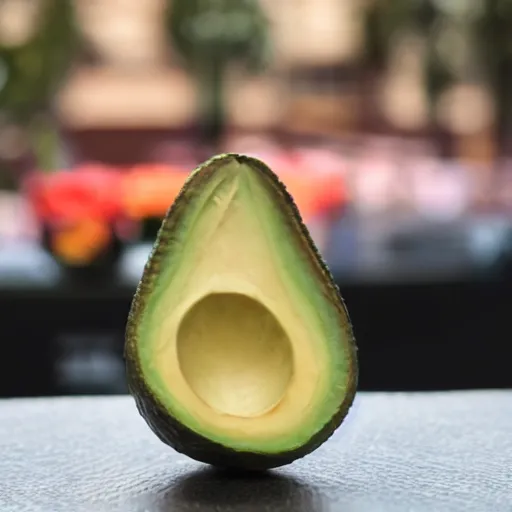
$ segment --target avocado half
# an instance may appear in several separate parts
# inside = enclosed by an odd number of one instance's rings
[[[291,197],[276,175],[258,159],[235,154],[224,154],[207,161],[191,174],[165,217],[134,297],[126,329],[125,356],[129,389],[141,414],[155,434],[166,444],[194,459],[220,467],[259,470],[285,465],[313,451],[328,439],[347,415],[356,393],[358,373],[356,346],[348,314],[335,282],[314,244]]]

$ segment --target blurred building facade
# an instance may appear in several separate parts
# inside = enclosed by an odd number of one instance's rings
[[[192,123],[196,114],[196,101],[193,82],[180,65],[179,57],[173,53],[161,22],[165,0],[126,0],[106,1],[76,0],[77,11],[91,58],[76,69],[64,87],[57,101],[58,109],[66,123],[77,128],[133,126],[138,127],[177,127]],[[262,75],[249,77],[233,69],[226,96],[230,120],[234,126],[255,129],[267,129],[281,125],[300,127],[302,123],[312,128],[335,130],[343,128],[350,121],[354,104],[338,91],[346,80],[347,70],[354,66],[362,43],[361,27],[357,25],[359,0],[285,0],[278,2],[265,0],[263,4],[268,15],[274,56],[271,68]]]
[[[251,77],[233,66],[224,92],[229,124],[233,129],[336,135],[358,132],[396,133],[415,136],[432,136],[432,110],[425,89],[425,42],[420,34],[411,33],[401,34],[393,48],[385,69],[369,69],[363,57],[368,37],[365,17],[370,0],[260,0],[269,20],[273,55],[271,66],[263,73]],[[82,52],[54,102],[55,112],[76,153],[89,154],[98,159],[111,160],[110,152],[117,147],[116,134],[130,132],[133,157],[125,150],[128,162],[159,140],[168,139],[168,130],[178,131],[195,126],[198,118],[198,100],[194,80],[185,70],[172,45],[163,23],[163,11],[173,0],[74,0],[82,38]],[[488,161],[493,158],[492,137],[493,112],[492,97],[478,84],[457,84],[442,95],[435,113],[438,131],[457,134],[456,151],[470,159]],[[20,39],[27,36],[37,19],[37,7],[43,0],[3,0],[0,5],[0,38]],[[118,152],[117,160],[124,156]]]

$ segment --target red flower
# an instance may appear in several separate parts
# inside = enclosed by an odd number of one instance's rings
[[[61,171],[47,175],[37,174],[32,176],[27,183],[28,196],[38,217],[42,220],[55,224],[72,224],[86,219],[111,220],[121,212],[121,173],[104,166],[89,164],[72,171]]]

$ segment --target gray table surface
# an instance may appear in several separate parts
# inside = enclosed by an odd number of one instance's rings
[[[359,394],[347,420],[333,437],[313,454],[288,466],[261,476],[226,475],[178,454],[157,440],[137,413],[131,396],[6,400],[0,402],[0,511],[5,512],[35,511],[46,512],[116,511],[159,512],[326,512],[415,511],[512,512],[512,391],[476,391],[423,394]]]

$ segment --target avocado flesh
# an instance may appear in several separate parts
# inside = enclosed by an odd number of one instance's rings
[[[210,160],[192,174],[165,219],[134,300],[127,327],[126,356],[130,388],[144,417],[162,440],[196,459],[220,465],[261,468],[285,464],[313,450],[329,437],[347,413],[355,393],[357,374],[355,348],[349,319],[336,287],[315,248],[290,197],[275,175],[259,161],[237,155],[224,155]]]

